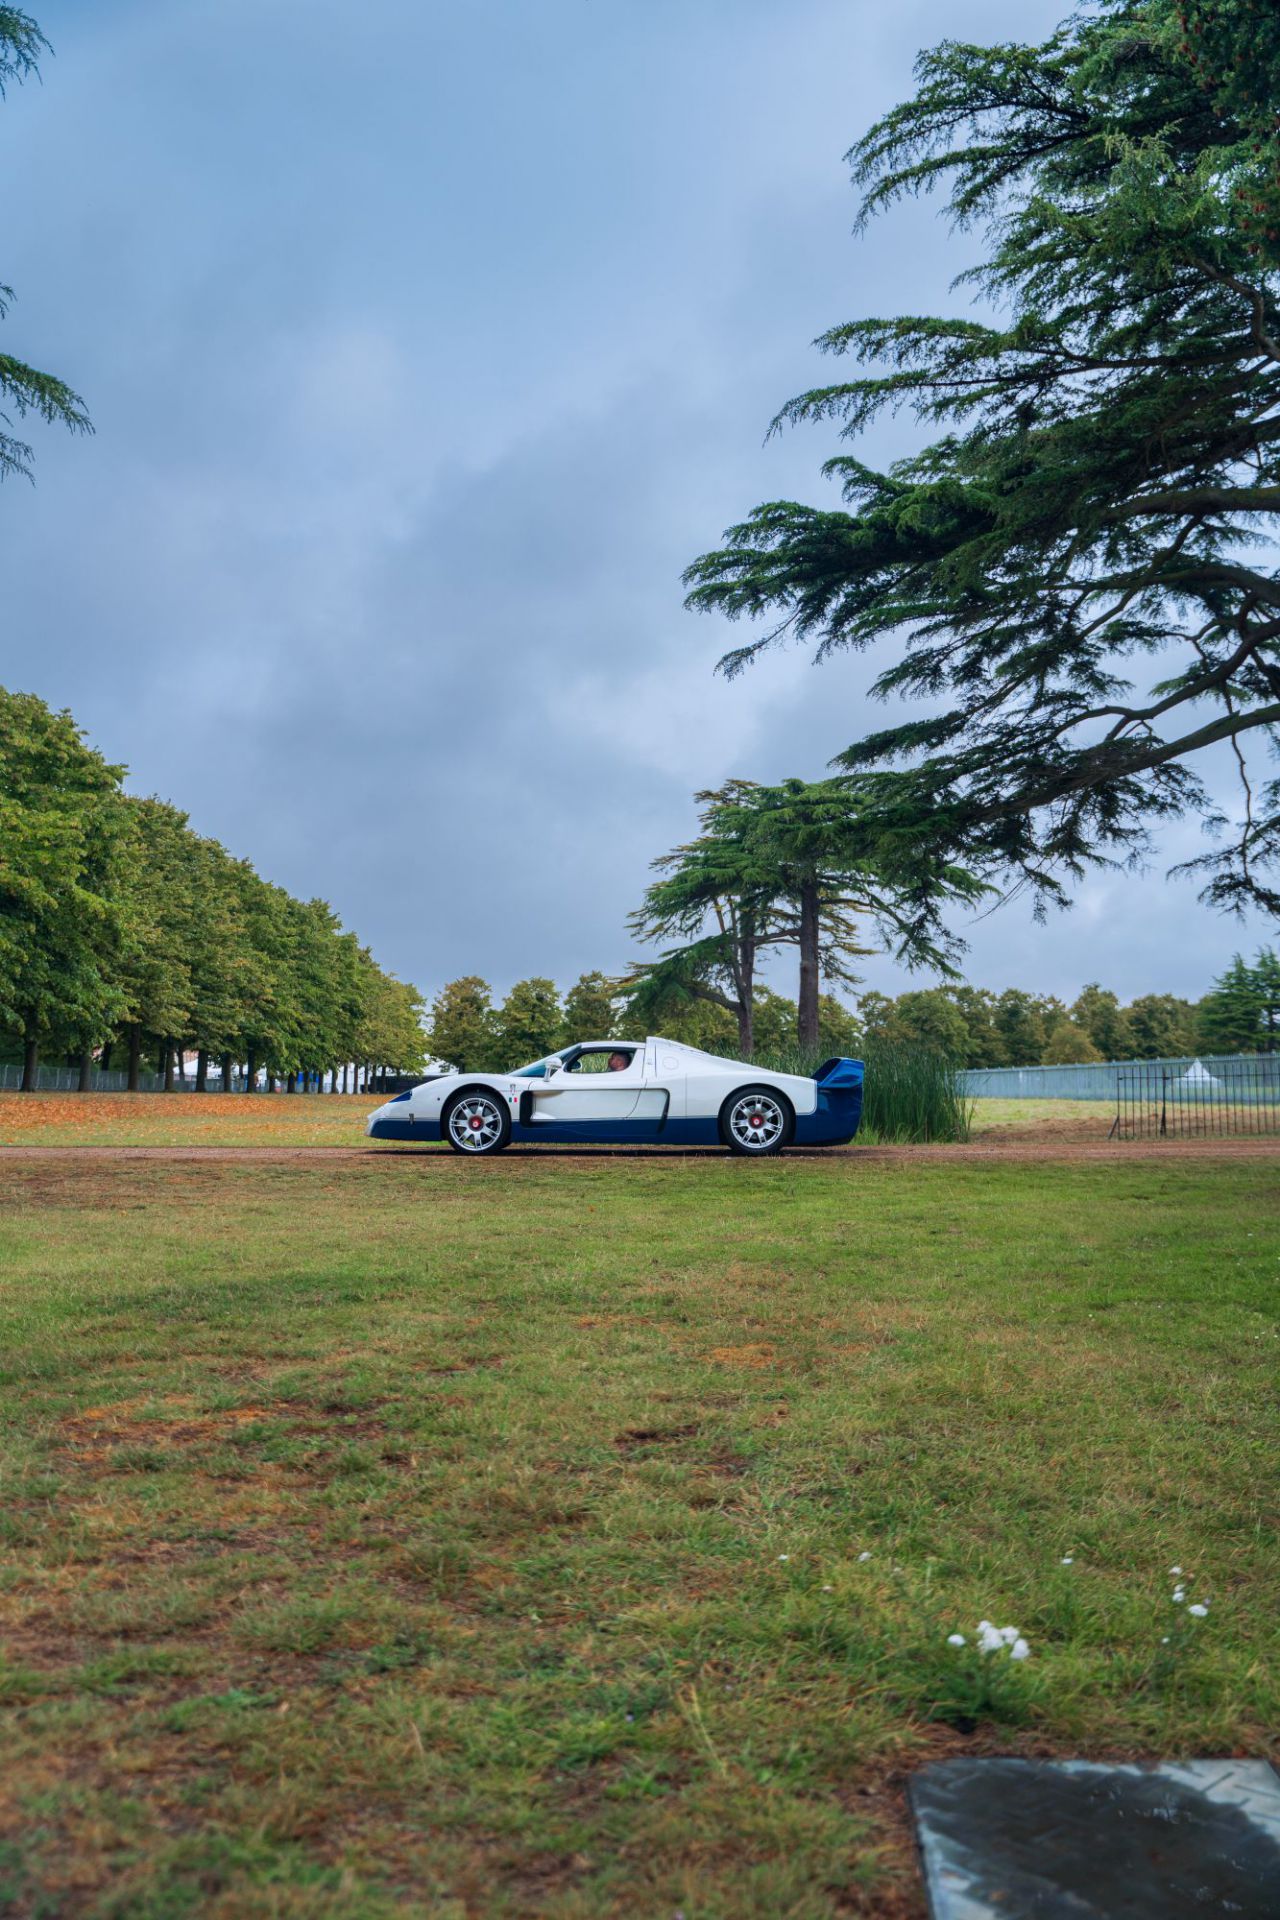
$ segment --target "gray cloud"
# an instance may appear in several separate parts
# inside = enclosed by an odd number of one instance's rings
[[[389,964],[429,989],[467,969],[505,985],[518,974],[621,967],[649,859],[689,832],[692,790],[731,774],[815,773],[864,724],[866,663],[780,655],[729,686],[711,672],[728,633],[681,610],[680,568],[761,497],[818,497],[822,434],[761,441],[774,408],[815,376],[812,335],[854,312],[939,305],[964,255],[928,207],[907,207],[855,243],[841,151],[906,85],[915,48],[956,29],[951,6],[703,0],[603,7],[369,0],[355,44],[338,0],[194,0],[187,5],[48,2],[40,16],[58,51],[41,88],[15,93],[0,111],[0,160],[12,185],[3,273],[21,295],[4,343],[71,378],[88,397],[99,434],[88,444],[40,438],[37,489],[9,488],[0,503],[11,559],[2,678],[72,708],[103,749],[293,891],[325,894]],[[1084,978],[1197,993],[1235,945],[1263,936],[1203,915],[1189,885],[1166,886],[1162,860],[1149,877],[1091,880],[1074,913],[1040,930],[1017,904],[972,929],[972,978],[1073,992]],[[973,38],[1026,35],[1053,23],[1059,5],[972,0],[964,25]],[[890,459],[908,430],[889,426],[870,439],[869,458]],[[900,970],[874,959],[868,980],[893,989]],[[1195,851],[1190,829],[1166,855]]]

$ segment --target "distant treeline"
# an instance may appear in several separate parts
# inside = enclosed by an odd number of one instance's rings
[[[893,998],[869,991],[861,996],[858,1013],[865,1032],[873,1037],[934,1048],[967,1068],[1085,1063],[1106,1060],[1175,1058],[1202,1053],[1224,1054],[1274,1050],[1280,1035],[1280,960],[1265,948],[1251,965],[1238,955],[1210,992],[1195,1003],[1169,994],[1146,994],[1123,1006],[1116,994],[1093,982],[1072,1003],[1014,988],[997,993],[961,985],[909,991]]]
[[[1012,988],[999,993],[958,984],[908,991],[894,998],[872,991],[861,994],[855,1011],[830,994],[819,1001],[819,1047],[822,1052],[849,1054],[875,1045],[935,1052],[964,1067],[1021,1066],[1273,1050],[1280,1040],[1280,960],[1266,948],[1250,964],[1238,955],[1210,993],[1195,1002],[1164,994],[1143,994],[1127,1005],[1097,983],[1086,986],[1073,1003]],[[428,1046],[435,1057],[464,1071],[515,1066],[577,1041],[606,1037],[643,1038],[648,1022],[630,1009],[625,983],[596,972],[584,974],[562,999],[556,983],[546,976],[522,980],[496,1005],[488,983],[474,975],[446,984],[432,1004]],[[659,1024],[664,1034],[716,1053],[736,1055],[739,1025],[731,1012],[701,999],[668,1006]],[[760,1058],[783,1055],[797,1043],[797,1005],[782,995],[757,986],[754,999],[754,1053]]]
[[[562,999],[556,983],[548,977],[533,977],[516,983],[503,1001],[495,1006],[489,984],[478,976],[467,976],[446,984],[432,1004],[428,1045],[434,1057],[463,1071],[510,1068],[579,1041],[604,1038],[643,1039],[651,1028],[645,1017],[630,1010],[623,984],[597,971],[582,975]],[[739,1026],[733,1012],[705,1000],[692,999],[669,1007],[658,1024],[663,1035],[731,1058],[738,1055]],[[797,1040],[797,1003],[759,986],[754,995],[754,1049],[758,1058],[795,1048]],[[825,1053],[847,1053],[862,1037],[857,1017],[831,995],[822,995],[818,1004],[819,1046]]]
[[[0,1052],[24,1059],[24,1086],[33,1086],[40,1055],[78,1062],[84,1086],[94,1064],[125,1069],[133,1086],[145,1064],[172,1080],[175,1051],[195,1051],[201,1085],[211,1058],[221,1063],[225,1088],[238,1068],[292,1085],[354,1063],[416,1071],[424,1061],[420,995],[382,970],[323,900],[299,901],[189,826],[186,815],[159,799],[133,797],[122,790],[123,771],[87,745],[69,713],[55,713],[36,697],[0,690]]]

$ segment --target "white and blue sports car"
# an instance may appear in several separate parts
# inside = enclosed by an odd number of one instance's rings
[[[399,1142],[444,1140],[460,1154],[496,1153],[514,1142],[645,1143],[682,1146],[719,1144],[738,1154],[773,1154],[789,1146],[844,1145],[855,1136],[862,1113],[863,1063],[843,1058],[829,1059],[813,1077],[785,1074],[717,1057],[680,1043],[652,1036],[644,1041],[603,1041],[574,1045],[508,1073],[448,1073],[395,1096],[370,1116],[366,1131],[372,1137]]]

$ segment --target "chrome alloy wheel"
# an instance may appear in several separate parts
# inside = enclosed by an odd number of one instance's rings
[[[728,1115],[728,1130],[732,1141],[741,1150],[749,1152],[766,1152],[776,1148],[785,1136],[787,1122],[785,1112],[777,1101],[759,1092],[752,1092],[735,1102]]]
[[[461,1151],[477,1153],[493,1149],[503,1140],[505,1114],[493,1097],[475,1093],[456,1101],[450,1111],[447,1124],[451,1140]]]

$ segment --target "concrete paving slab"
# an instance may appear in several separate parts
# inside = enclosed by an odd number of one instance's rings
[[[920,1771],[911,1783],[910,1800],[916,1818],[933,1920],[1208,1920],[1211,1915],[1234,1920],[1280,1920],[1280,1776],[1264,1761],[1209,1759],[1145,1766],[1091,1763],[977,1759],[944,1762]]]

